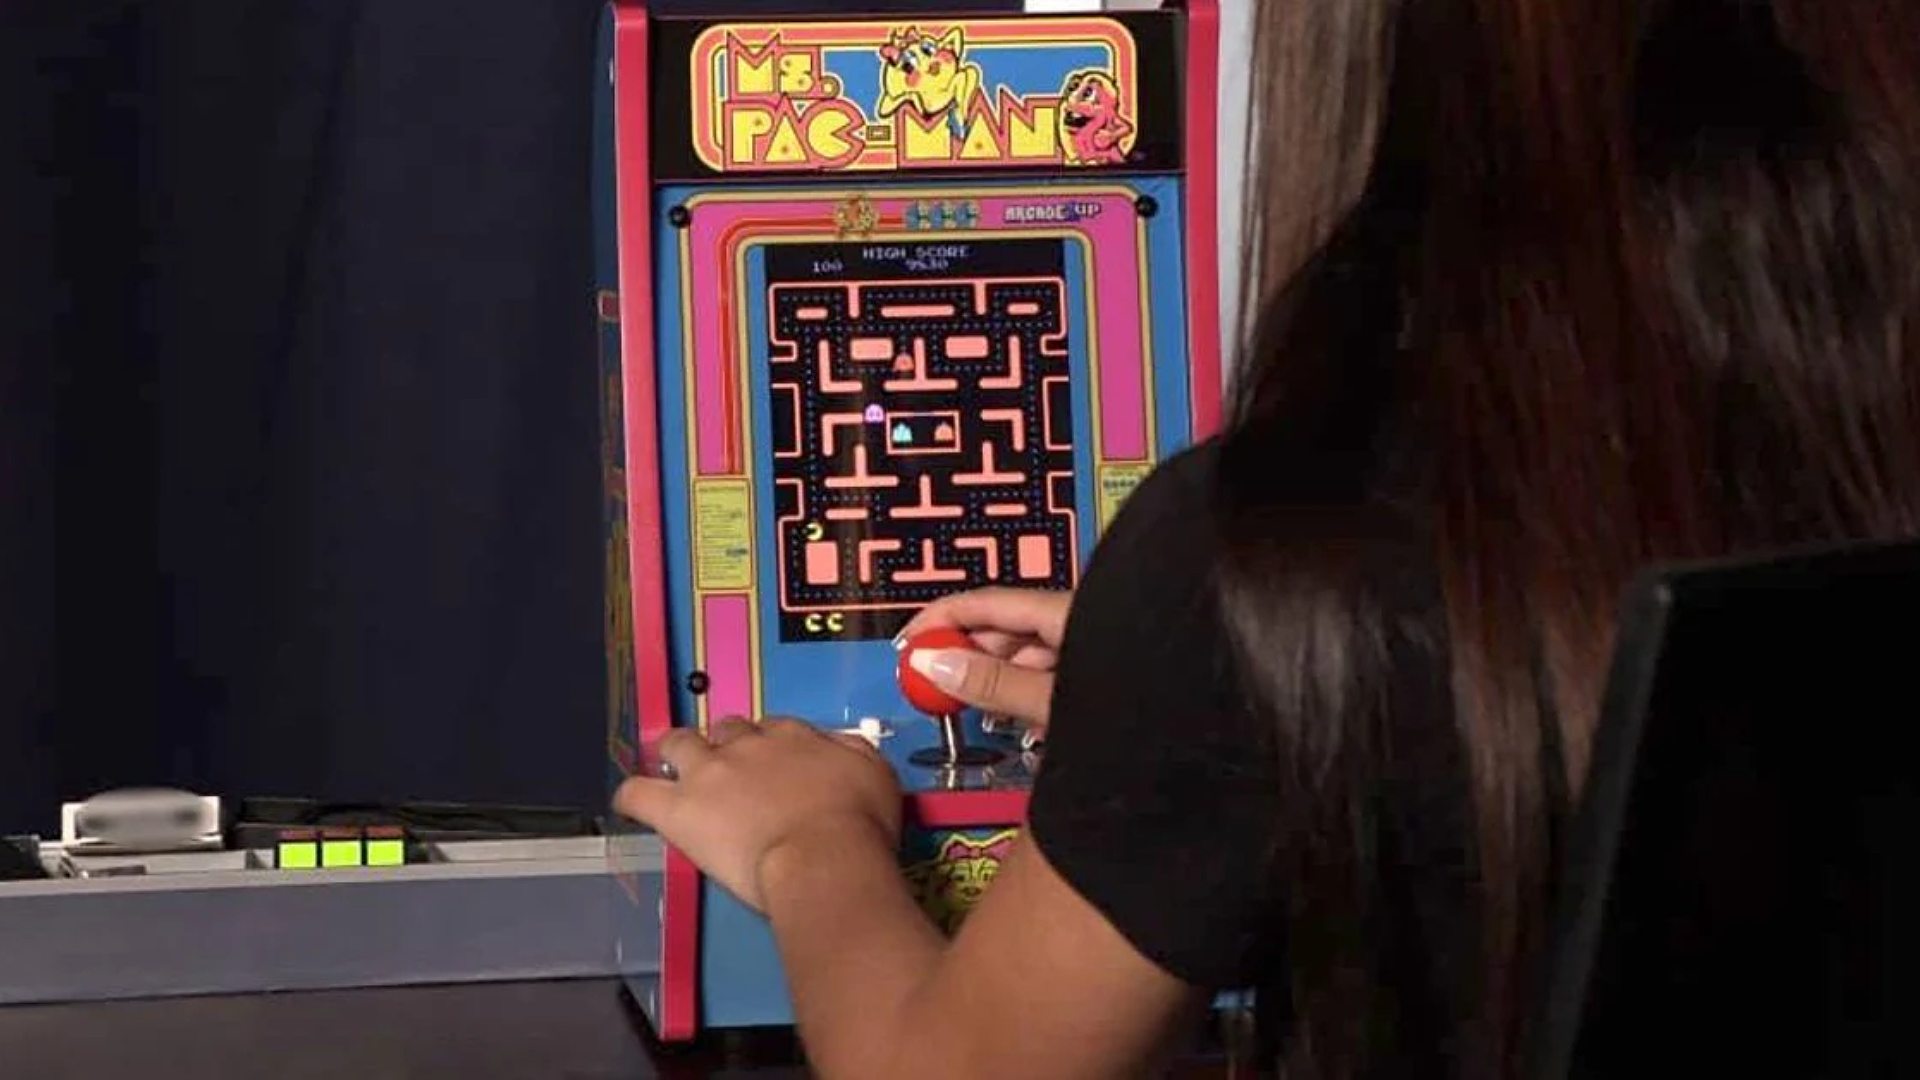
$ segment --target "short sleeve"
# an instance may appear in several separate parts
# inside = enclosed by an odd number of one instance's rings
[[[1167,462],[1135,491],[1098,546],[1075,597],[1058,667],[1046,756],[1035,783],[1030,809],[1029,834],[1052,866],[1147,958],[1188,983],[1217,989],[1249,985],[1272,966],[1277,953],[1279,923],[1270,872],[1275,826],[1275,766],[1259,723],[1244,703],[1214,592],[1210,446],[1204,445]]]

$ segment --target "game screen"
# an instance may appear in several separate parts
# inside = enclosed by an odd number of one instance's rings
[[[774,481],[780,638],[790,642],[889,638],[922,606],[950,592],[989,583],[1070,588],[1075,570],[1075,494],[1064,253],[1059,240],[1002,238],[924,245],[854,242],[769,245],[766,255],[772,472]]]

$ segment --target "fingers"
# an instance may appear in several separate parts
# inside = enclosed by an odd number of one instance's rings
[[[1001,658],[1007,658],[1031,639],[1024,636],[1012,634],[997,630],[974,630],[969,633],[970,638],[980,650]]]
[[[943,691],[979,709],[1006,714],[1028,721],[1043,721],[1048,711],[1053,682],[1051,673],[1021,666],[981,653],[964,650],[920,650],[912,655],[910,662],[914,669]]]
[[[901,632],[901,639],[937,626],[953,626],[970,631],[997,631],[1012,635],[1034,637],[1051,646],[1057,646],[1063,636],[1071,593],[1000,587],[989,587],[951,595],[929,605],[918,613]]]
[[[820,752],[795,745],[795,740],[819,740],[857,754],[869,762],[882,763],[878,749],[859,732],[826,732],[805,722],[788,718],[769,718],[757,723],[736,716],[713,721],[705,738],[694,728],[675,728],[654,741],[652,757],[663,766],[667,779],[652,775],[634,775],[623,782],[612,797],[614,811],[671,838],[675,814],[682,806],[693,806],[760,770],[772,759],[804,760],[807,754]],[[730,774],[719,763],[731,760],[740,770]]]
[[[710,727],[707,740],[709,744],[716,747],[725,746],[739,738],[760,733],[758,726],[751,721],[740,717],[727,717],[713,723]]]
[[[859,753],[862,757],[872,757],[878,754],[878,748],[864,736],[855,732],[836,731],[827,733],[831,739],[842,746]]]
[[[820,734],[819,730],[812,725],[799,720],[786,717],[770,717],[762,720],[758,726],[763,733],[773,737],[789,738],[799,735],[809,735]]]
[[[1050,671],[1056,666],[1058,659],[1057,651],[1052,647],[1035,644],[1027,644],[1020,647],[1004,658],[1010,664],[1035,670]]]
[[[635,775],[622,783],[615,793],[613,804],[616,812],[643,825],[657,829],[670,814],[672,804],[677,795],[677,789],[674,781]]]
[[[689,728],[675,728],[661,737],[655,745],[657,758],[677,777],[684,778],[711,758],[714,748],[697,730]]]

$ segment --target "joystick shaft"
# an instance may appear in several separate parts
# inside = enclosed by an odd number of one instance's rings
[[[939,724],[942,750],[945,764],[958,764],[961,756],[966,747],[964,730],[960,715],[954,711],[939,716]]]

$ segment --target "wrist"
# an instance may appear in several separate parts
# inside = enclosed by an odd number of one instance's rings
[[[897,839],[879,822],[864,814],[848,814],[814,820],[788,833],[763,853],[755,871],[760,894],[770,909],[775,897],[803,885],[810,876],[845,879],[847,867],[860,861],[877,859],[892,865]]]

